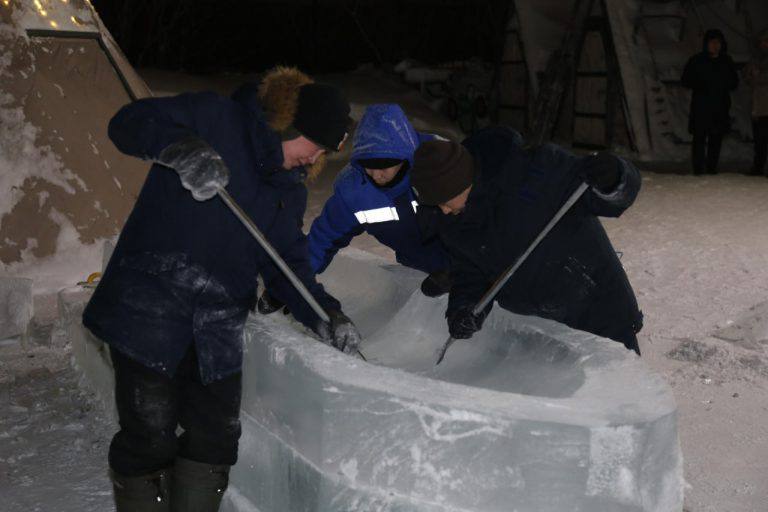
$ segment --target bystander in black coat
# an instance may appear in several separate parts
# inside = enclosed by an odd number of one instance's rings
[[[685,66],[681,79],[682,86],[692,90],[691,106],[689,116],[689,131],[693,136],[692,160],[695,174],[701,174],[705,171],[712,174],[716,173],[719,160],[722,138],[730,129],[731,124],[730,115],[731,100],[730,93],[737,88],[739,81],[735,63],[727,52],[727,43],[721,30],[712,29],[705,33],[702,52],[691,57]],[[709,43],[717,39],[720,43],[719,51],[713,55]]]

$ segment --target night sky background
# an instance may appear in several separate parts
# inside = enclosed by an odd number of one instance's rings
[[[92,0],[99,14],[133,65],[203,73],[224,72],[258,72],[279,64],[293,64],[313,73],[349,71],[365,63],[385,68],[407,57],[432,64],[478,57],[487,62],[498,62],[503,46],[503,34],[509,1],[495,0],[471,1],[447,0],[308,0],[298,1],[212,0]]]

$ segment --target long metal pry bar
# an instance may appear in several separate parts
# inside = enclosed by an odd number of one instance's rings
[[[241,208],[225,189],[221,188],[218,191],[218,195],[241,222],[257,241],[278,267],[322,321],[330,324],[330,318],[328,314],[285,262],[276,250],[246,213]],[[361,351],[357,349],[357,353],[363,361],[367,361]]]
[[[582,183],[571,195],[561,208],[555,214],[550,221],[528,247],[524,253],[503,273],[483,296],[473,309],[472,313],[476,315],[483,311],[486,307],[496,296],[501,289],[515,273],[539,244],[560,220],[580,198],[589,187],[586,183]],[[443,361],[447,351],[456,340],[450,336],[438,352],[438,356],[435,364],[438,365]]]

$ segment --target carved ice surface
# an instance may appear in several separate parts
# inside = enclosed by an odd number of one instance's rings
[[[682,459],[678,440],[676,406],[666,384],[620,344],[540,319],[514,315],[495,307],[481,332],[470,342],[456,342],[439,368],[434,367],[435,352],[447,337],[444,315],[445,299],[427,299],[417,290],[423,275],[398,266],[392,266],[359,251],[346,250],[321,277],[365,335],[362,351],[374,365],[342,354],[318,342],[281,314],[251,316],[246,329],[239,461],[233,469],[222,509],[226,512],[336,512],[489,511],[678,512],[682,509]],[[67,290],[59,294],[77,364],[96,391],[111,405],[111,377],[104,347],[85,332],[79,320],[85,298]]]
[[[296,325],[279,315],[251,317],[246,330],[241,455],[230,480],[234,491],[225,502],[226,511],[611,511],[680,511],[682,507],[682,461],[677,434],[676,407],[667,385],[622,345],[545,320],[514,315],[495,307],[481,332],[470,342],[456,342],[441,365],[434,367],[435,352],[448,336],[444,315],[446,299],[428,299],[417,290],[423,274],[372,259],[369,254],[346,250],[321,278],[366,336],[361,349],[372,364],[340,354],[297,331]]]

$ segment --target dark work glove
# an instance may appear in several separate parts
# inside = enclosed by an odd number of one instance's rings
[[[335,310],[329,310],[328,314],[331,320],[330,324],[320,321],[315,330],[323,341],[343,352],[347,354],[351,354],[356,353],[361,342],[362,338],[359,332],[354,324],[343,312]]]
[[[289,310],[285,304],[277,298],[269,293],[266,289],[262,294],[257,303],[258,312],[264,315],[268,315],[280,310],[283,309],[284,314],[288,314]]]
[[[472,337],[474,333],[480,330],[486,316],[484,311],[477,315],[472,313],[472,308],[462,308],[453,313],[448,320],[450,336],[455,339],[468,339]]]
[[[452,280],[449,271],[438,271],[430,274],[424,279],[421,285],[421,290],[424,295],[428,297],[438,297],[450,291],[452,284]]]
[[[578,172],[583,181],[600,192],[605,194],[613,192],[620,182],[622,168],[619,160],[616,156],[606,153],[600,153],[582,158],[579,164]]]
[[[199,201],[204,201],[213,197],[219,189],[225,188],[229,180],[229,172],[220,155],[206,142],[198,137],[189,137],[168,146],[161,152],[157,160],[161,164],[173,168],[179,174],[183,187],[190,191],[195,199]]]

